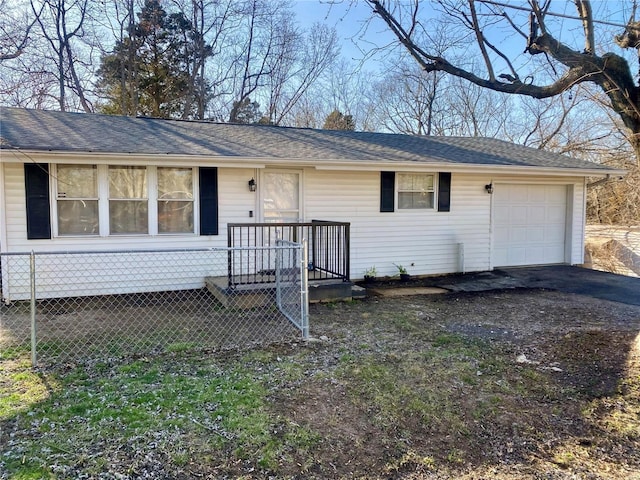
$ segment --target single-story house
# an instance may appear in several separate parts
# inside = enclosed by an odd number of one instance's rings
[[[405,266],[411,275],[440,274],[527,265],[583,263],[587,177],[625,174],[616,169],[490,138],[438,137],[172,120],[6,108],[0,108],[0,252],[86,251],[225,247],[229,244],[228,225],[239,224],[324,221],[349,224],[347,278],[358,280],[374,265],[379,275],[397,274],[396,264]]]

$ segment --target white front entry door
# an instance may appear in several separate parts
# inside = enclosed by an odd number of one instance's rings
[[[302,221],[303,215],[301,207],[302,190],[301,185],[302,172],[293,170],[264,170],[262,174],[260,192],[261,190],[262,208],[262,218],[264,222],[295,222]]]
[[[493,194],[493,242],[492,265],[496,267],[551,264],[564,263],[566,259],[567,186],[562,185],[497,184]]]

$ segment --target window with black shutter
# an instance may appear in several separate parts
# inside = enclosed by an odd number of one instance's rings
[[[217,167],[201,167],[199,170],[200,227],[200,235],[218,235],[218,184]]]
[[[28,163],[24,165],[26,203],[27,239],[51,239],[50,199],[49,190],[49,164]]]

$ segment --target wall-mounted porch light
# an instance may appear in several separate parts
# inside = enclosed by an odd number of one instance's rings
[[[493,193],[493,184],[491,183],[485,185],[485,189],[489,195]]]
[[[257,185],[257,184],[254,178],[248,181],[248,183],[249,191],[254,192],[256,191]]]

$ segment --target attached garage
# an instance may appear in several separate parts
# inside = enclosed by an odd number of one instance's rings
[[[512,184],[497,184],[494,189],[492,211],[493,237],[492,262],[493,267],[554,264],[567,262],[567,242],[570,235],[567,235],[568,213],[567,202],[568,194],[566,185]]]

